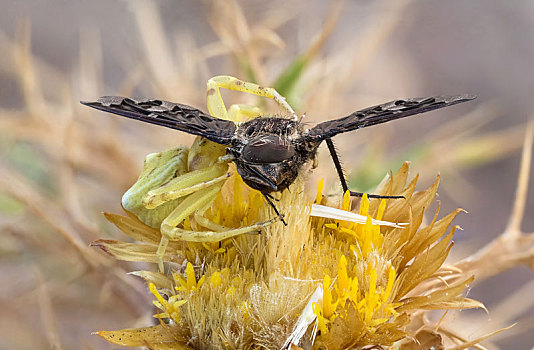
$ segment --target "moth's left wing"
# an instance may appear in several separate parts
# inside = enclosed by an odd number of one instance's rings
[[[364,109],[353,113],[345,117],[317,124],[316,126],[309,130],[305,137],[311,141],[316,142],[332,137],[338,134],[390,121],[453,105],[474,99],[476,96],[464,94],[465,95],[443,96],[438,96],[422,98],[414,98],[397,100]]]
[[[133,119],[178,130],[191,134],[204,137],[214,142],[225,145],[230,144],[236,129],[236,124],[231,121],[215,118],[193,107],[161,100],[151,99],[137,99],[114,96],[106,96],[100,98],[95,102],[81,102],[82,104],[107,112]]]

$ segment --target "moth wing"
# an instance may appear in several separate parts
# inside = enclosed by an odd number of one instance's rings
[[[82,104],[107,112],[133,119],[178,130],[191,134],[201,136],[220,144],[230,144],[236,129],[236,124],[231,121],[215,118],[196,108],[186,105],[155,99],[139,99],[127,98],[116,96],[105,96],[100,98],[95,102],[81,102]]]
[[[402,118],[454,105],[474,99],[476,96],[464,94],[465,95],[443,96],[437,96],[421,98],[399,99],[382,104],[357,111],[345,117],[320,123],[308,131],[306,137],[312,141],[321,141],[325,139],[330,138],[338,134],[387,122],[393,120]]]

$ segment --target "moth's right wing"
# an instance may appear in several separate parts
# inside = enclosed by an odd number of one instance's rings
[[[100,110],[133,119],[178,130],[191,134],[204,137],[211,141],[225,145],[230,144],[236,130],[236,124],[231,121],[215,118],[193,107],[161,100],[151,99],[139,99],[127,98],[116,96],[105,96],[100,98],[95,102],[80,102],[83,104],[94,108]]]

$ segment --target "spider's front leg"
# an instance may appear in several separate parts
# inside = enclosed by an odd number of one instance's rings
[[[200,191],[186,198],[162,223],[161,228],[162,238],[156,254],[158,258],[160,271],[163,271],[163,259],[167,246],[170,241],[207,242],[217,242],[240,235],[250,233],[260,233],[262,228],[270,225],[280,219],[280,215],[269,220],[242,227],[232,228],[217,224],[204,217],[204,213],[211,207],[215,200],[221,189],[222,185],[217,185],[203,191]],[[208,231],[197,231],[187,230],[179,227],[183,221],[193,214],[197,224],[208,229]]]
[[[158,153],[149,154],[145,159],[143,171],[134,185],[123,195],[122,204],[124,209],[134,214],[144,223],[154,228],[159,227],[162,222],[185,197],[199,190],[221,183],[229,177],[228,166],[229,160],[219,161],[220,157],[226,153],[225,147],[211,142],[198,136],[190,149],[182,146]]]
[[[217,193],[225,180],[229,177],[228,166],[229,160],[220,161],[220,157],[226,153],[225,147],[211,142],[198,136],[190,149],[183,147],[179,147],[159,153],[150,154],[146,157],[143,170],[137,182],[123,195],[122,202],[124,209],[136,215],[142,222],[151,227],[158,228],[162,231],[161,226],[166,219],[175,217],[177,210],[186,207],[195,210],[206,202],[205,194]],[[162,242],[166,239],[162,232]],[[164,263],[160,257],[160,267]]]
[[[126,191],[122,198],[122,205],[125,210],[132,213],[144,223],[150,227],[158,228],[163,220],[169,215],[182,199],[177,197],[161,205],[156,209],[147,209],[143,203],[144,198],[148,192],[185,175],[188,171],[187,163],[188,159],[189,149],[183,146],[180,146],[163,152],[148,154],[145,159],[143,170],[138,179],[132,187]]]
[[[208,109],[211,115],[223,119],[228,119],[229,116],[220,93],[220,88],[244,92],[268,98],[272,98],[286,111],[291,115],[295,115],[295,113],[291,106],[286,102],[285,98],[278,93],[274,88],[260,86],[254,83],[246,82],[240,80],[234,77],[228,76],[217,76],[210,79],[207,84],[207,99]]]

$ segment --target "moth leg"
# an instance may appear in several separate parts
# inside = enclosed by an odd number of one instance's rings
[[[285,226],[287,226],[287,224],[284,219],[284,215],[281,215],[278,210],[274,204],[271,199],[272,197],[273,199],[275,198],[268,194],[264,194],[264,197],[268,203],[273,209],[275,213],[280,219]]]
[[[227,120],[228,118],[228,114],[220,93],[220,88],[249,93],[259,96],[270,98],[272,98],[284,109],[290,114],[296,114],[291,107],[286,101],[284,97],[279,94],[275,89],[268,87],[263,87],[253,83],[242,81],[234,77],[228,76],[216,76],[207,81],[207,102],[209,113],[213,116]]]
[[[401,195],[383,195],[371,194],[367,194],[368,199],[369,198],[388,199],[406,199],[406,197]],[[365,194],[364,192],[360,192],[350,191],[350,195],[356,197],[361,197]]]
[[[329,151],[333,161],[341,183],[344,194],[348,191],[350,192],[350,195],[360,197],[365,193],[360,192],[349,191],[347,183],[345,177],[342,167],[333,142],[330,138],[325,139],[327,144]],[[405,196],[387,196],[372,194],[368,194],[368,198],[394,199],[405,199]]]

